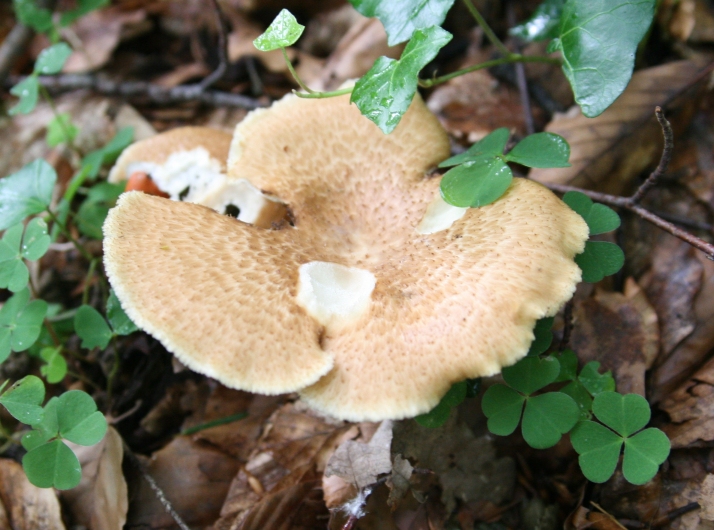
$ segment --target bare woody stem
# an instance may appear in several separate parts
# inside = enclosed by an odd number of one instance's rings
[[[224,15],[217,0],[210,0],[213,11],[218,34],[218,52],[219,64],[213,72],[201,81],[200,86],[202,90],[207,89],[221,79],[227,70],[228,62],[227,39]]]
[[[664,146],[662,155],[659,164],[655,170],[630,198],[633,204],[640,202],[641,200],[650,189],[657,184],[658,180],[666,171],[670,162],[674,145],[673,138],[673,132],[670,124],[665,118],[661,107],[657,106],[655,109],[655,115],[662,129],[664,138]]]

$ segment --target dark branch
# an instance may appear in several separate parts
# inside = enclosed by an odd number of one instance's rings
[[[666,171],[671,159],[674,144],[673,141],[673,134],[671,126],[664,116],[661,107],[657,106],[655,109],[655,114],[663,132],[664,140],[664,147],[660,161],[656,169],[636,191],[630,198],[632,203],[635,204],[639,202],[651,188],[657,184],[658,180]]]
[[[7,36],[0,47],[0,84],[4,82],[10,71],[14,65],[17,59],[27,48],[34,33],[32,29],[21,24],[16,24]]]
[[[223,13],[219,5],[217,0],[210,0],[213,8],[218,34],[218,53],[219,63],[216,69],[208,76],[201,81],[200,86],[204,91],[221,79],[227,70],[228,62],[227,39],[225,21]]]

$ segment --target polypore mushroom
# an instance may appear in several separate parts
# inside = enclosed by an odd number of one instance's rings
[[[428,177],[428,171],[450,154],[446,133],[417,96],[394,133],[385,135],[348,103],[347,97],[313,101],[289,96],[267,109],[253,112],[236,128],[228,160],[229,179],[244,179],[288,204],[294,216],[294,226],[272,231],[245,224],[202,207],[132,192],[123,195],[105,223],[105,266],[111,282],[128,315],[192,369],[211,376],[229,386],[262,393],[299,392],[303,399],[320,411],[351,421],[409,417],[432,409],[455,381],[492,374],[523,357],[531,345],[535,320],[552,315],[571,297],[581,272],[572,258],[583,250],[589,232],[583,220],[547,189],[532,181],[517,179],[500,200],[483,208],[453,211],[439,201],[439,177]]]

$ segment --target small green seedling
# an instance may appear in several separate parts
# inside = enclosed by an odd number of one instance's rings
[[[61,353],[63,348],[60,345],[55,347],[46,347],[41,349],[40,356],[46,364],[42,365],[40,368],[41,373],[50,384],[58,383],[63,379],[67,373],[67,362]]]
[[[34,110],[37,103],[39,91],[38,75],[51,75],[60,72],[67,59],[72,52],[71,48],[65,43],[58,43],[43,50],[39,55],[35,63],[33,73],[11,89],[10,93],[20,98],[19,102],[7,112],[11,115],[22,114],[26,114]]]
[[[38,159],[23,167],[17,172],[0,180],[0,230],[4,230],[23,221],[27,217],[45,211],[49,206],[57,176],[55,169],[42,159]]]
[[[29,290],[25,289],[18,292],[6,301],[0,310],[0,362],[6,361],[12,351],[19,352],[27,349],[34,344],[39,336],[41,327],[47,311],[47,303],[43,300],[37,300],[29,301],[30,295]]]
[[[304,26],[299,24],[294,16],[287,10],[283,8],[277,16],[266,30],[266,31],[253,41],[254,46],[259,50],[265,52],[273,51],[291,46],[300,38],[305,28]]]
[[[35,261],[41,258],[49,248],[50,242],[47,225],[43,219],[35,218],[25,227],[19,223],[7,229],[0,241],[0,288],[6,288],[13,292],[17,292],[23,289],[28,285],[29,277],[29,271],[23,260]]]
[[[661,430],[654,428],[643,429],[650,420],[650,406],[644,398],[635,394],[621,395],[614,392],[604,392],[597,395],[593,402],[593,413],[604,425],[589,421],[580,421],[571,434],[571,440],[574,448],[579,454],[579,462],[584,475],[593,482],[600,483],[604,482],[612,476],[618,463],[622,447],[624,444],[623,475],[628,481],[637,485],[644,484],[653,478],[659,467],[668,457],[670,450],[670,441]]]

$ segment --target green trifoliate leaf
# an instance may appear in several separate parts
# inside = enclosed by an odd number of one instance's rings
[[[573,428],[579,418],[580,412],[578,406],[572,398],[560,392],[551,392],[527,398],[522,423],[522,433],[525,441],[532,447],[539,449],[544,449],[556,445],[562,436]]]
[[[579,381],[575,380],[570,383],[561,389],[560,392],[569,396],[574,400],[578,407],[580,415],[579,420],[587,420],[591,418],[592,402],[592,398],[590,394]]]
[[[621,449],[623,443],[623,439],[607,428],[597,423],[590,421],[580,421],[569,434],[573,447],[579,455],[579,463],[585,477],[592,482],[602,483],[608,480],[613,474],[618,462]]]
[[[75,125],[71,123],[71,119],[68,113],[63,113],[55,116],[49,123],[47,127],[46,141],[49,147],[54,147],[63,143],[71,143],[76,137],[79,131],[79,130]]]
[[[40,367],[41,374],[45,377],[48,382],[52,384],[60,382],[65,376],[67,372],[67,363],[61,353],[62,348],[60,346],[56,347],[47,347],[42,349],[39,356],[47,363]]]
[[[546,0],[539,5],[527,21],[511,29],[509,33],[526,41],[531,42],[557,37],[559,33],[560,20],[565,2],[565,0]]]
[[[599,241],[587,241],[585,245],[585,249],[583,253],[576,256],[575,261],[582,270],[582,281],[589,283],[595,283],[600,281],[606,276],[614,274],[620,270],[624,264],[624,254],[618,245],[612,243]]]
[[[564,138],[554,133],[542,132],[528,136],[519,142],[505,157],[507,161],[518,163],[527,167],[540,168],[552,168],[569,167],[570,146]]]
[[[485,157],[494,157],[502,154],[510,136],[510,131],[504,127],[495,130],[474,144],[465,152],[454,156],[440,163],[438,167],[442,168],[455,166],[467,162],[475,161]]]
[[[6,230],[0,242],[0,288],[6,288],[13,292],[17,292],[23,289],[27,286],[29,279],[29,272],[27,267],[23,261],[20,251],[22,233],[24,226],[19,223]]]
[[[482,409],[488,420],[487,424],[489,431],[496,435],[505,436],[512,434],[518,426],[525,401],[525,397],[514,390],[504,385],[497,384],[488,388],[483,397],[482,402]]]
[[[629,438],[625,439],[625,445],[623,463],[623,473],[626,479],[633,484],[638,485],[645,484],[655,476],[659,467],[667,458],[670,452],[670,441],[661,430],[654,428],[648,428]]]
[[[583,367],[578,379],[588,392],[593,396],[595,396],[603,392],[611,392],[615,390],[615,381],[610,370],[602,374],[599,373],[600,365],[599,361],[591,361]]]
[[[33,430],[29,433],[23,436],[22,440],[22,444],[25,449],[29,451],[42,444],[59,435],[59,426],[57,416],[57,410],[58,398],[53,396],[46,404],[44,408],[42,420],[38,423],[33,425]]]
[[[588,197],[584,194],[579,192],[567,192],[563,197],[563,201],[573,210],[581,216],[587,223],[591,236],[609,232],[616,229],[620,226],[620,219],[616,212],[603,204],[595,203]]]
[[[644,428],[650,420],[651,413],[649,404],[642,396],[635,394],[622,395],[615,392],[604,392],[595,396],[592,409],[595,416],[604,424],[622,436],[627,437]]]
[[[52,12],[45,8],[38,7],[36,0],[13,0],[13,4],[16,17],[22,24],[31,28],[40,33],[44,33],[53,28],[52,16]]]
[[[571,349],[566,349],[556,357],[560,364],[560,372],[555,382],[561,382],[575,380],[577,376],[578,359],[575,353]]]
[[[21,252],[22,257],[31,261],[35,261],[41,258],[48,251],[51,240],[48,234],[48,227],[45,221],[40,218],[35,218],[28,223],[25,232],[22,243]]]
[[[39,90],[39,83],[37,77],[32,74],[10,89],[10,93],[20,99],[18,103],[8,110],[9,115],[26,114],[31,112],[36,106],[38,100]]]
[[[602,113],[623,92],[632,75],[636,49],[652,22],[656,0],[568,0],[565,5],[561,18],[560,38],[553,42],[553,48],[561,50],[563,55],[563,69],[572,87],[576,102],[580,105],[585,116],[594,117]]]
[[[102,227],[110,209],[115,205],[118,197],[124,190],[125,184],[115,184],[103,182],[95,185],[91,188],[87,197],[78,210],[75,219],[77,226],[81,233],[90,237],[97,239],[103,239]]]
[[[554,317],[547,317],[537,321],[534,327],[534,339],[529,349],[528,356],[536,356],[545,352],[551,345],[553,336],[551,330],[554,321]]]
[[[263,34],[253,41],[254,46],[260,51],[267,52],[291,46],[300,38],[305,28],[304,26],[299,24],[294,16],[287,10],[283,8]]]
[[[432,428],[436,428],[444,424],[448,419],[453,407],[457,406],[466,399],[467,389],[467,383],[464,381],[452,385],[450,389],[444,396],[436,407],[427,413],[415,417],[416,422],[425,427]]]
[[[79,0],[76,2],[77,8],[62,13],[60,20],[60,26],[64,27],[92,11],[109,4],[109,0]]]
[[[35,300],[29,303],[29,291],[25,288],[8,299],[0,310],[0,362],[5,361],[12,351],[23,351],[32,346],[39,336],[41,327],[47,310],[47,303],[42,300]]]
[[[45,395],[45,387],[41,380],[35,376],[29,375],[16,382],[16,383],[0,396],[0,402],[15,419],[27,425],[35,425],[42,421],[43,417],[43,410],[41,405]]]
[[[69,56],[72,52],[71,48],[63,41],[41,51],[35,64],[34,72],[40,75],[52,75],[60,72]]]
[[[491,158],[486,157],[475,161],[465,163],[447,171],[442,178],[440,186],[442,196],[446,202],[454,206],[463,207],[478,207],[487,205],[494,202],[504,194],[512,182],[513,177],[511,169],[499,158],[495,157]]]
[[[387,33],[389,47],[409,40],[416,31],[434,26],[441,26],[449,10],[453,4],[455,0],[403,0],[399,2],[379,0],[349,0],[358,12],[367,17],[377,17],[382,23]]]
[[[129,317],[125,313],[114,291],[111,290],[107,303],[106,310],[107,318],[112,328],[117,335],[127,335],[133,333],[139,329]]]
[[[75,454],[60,440],[53,440],[30,450],[22,459],[23,468],[29,481],[35,486],[45,488],[53,487],[60,490],[71,489],[78,485],[81,479],[81,466]]]
[[[48,163],[41,159],[37,159],[14,174],[0,180],[0,231],[22,221],[28,216],[44,211],[49,204],[57,177],[55,170]]]
[[[97,410],[95,402],[87,393],[77,390],[71,390],[59,396],[57,404],[57,416],[60,435],[64,438],[79,445],[89,446],[99,442],[105,435],[107,428],[105,417]]]
[[[416,92],[419,71],[434,58],[440,49],[452,39],[451,34],[437,26],[416,31],[404,50],[400,59],[396,60],[385,57],[379,57],[370,70],[355,84],[350,101],[356,104],[362,114],[377,125],[384,133],[388,134],[393,131],[408,108]]]
[[[81,347],[89,349],[97,347],[102,349],[106,348],[113,335],[112,331],[104,318],[99,312],[89,305],[82,305],[78,309],[75,315],[74,322],[75,329],[77,334],[82,340]]]
[[[558,361],[552,357],[547,357],[542,359],[538,357],[525,357],[515,364],[502,370],[502,375],[507,384],[516,390],[526,395],[529,395],[543,388],[556,380],[560,372],[560,366]]]
[[[32,430],[27,432],[22,436],[21,440],[21,444],[26,451],[29,451],[44,444],[53,438],[54,436],[38,430]]]

